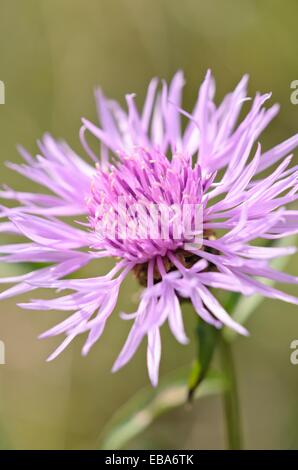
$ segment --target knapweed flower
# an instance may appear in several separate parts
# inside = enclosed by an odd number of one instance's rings
[[[238,292],[244,295],[259,294],[297,304],[298,299],[262,282],[267,279],[297,284],[298,278],[274,270],[270,266],[270,259],[295,252],[294,248],[269,247],[264,242],[294,234],[298,229],[298,211],[286,209],[285,205],[297,199],[297,167],[290,167],[291,151],[298,145],[298,134],[263,153],[257,139],[279,110],[277,104],[266,110],[264,104],[271,96],[256,94],[246,115],[240,123],[239,116],[246,98],[247,76],[243,78],[233,92],[227,95],[218,107],[213,100],[216,85],[209,71],[200,88],[197,101],[191,113],[184,111],[181,103],[184,81],[182,73],[178,71],[168,88],[164,81],[159,89],[156,78],[150,83],[142,113],[138,111],[133,95],[126,95],[127,112],[97,90],[96,99],[100,123],[100,128],[84,118],[80,134],[82,145],[92,160],[88,164],[65,144],[46,135],[39,144],[40,154],[34,158],[21,148],[24,165],[9,164],[10,168],[49,190],[47,194],[19,192],[6,187],[1,192],[1,198],[18,201],[19,206],[1,208],[1,232],[28,239],[1,247],[1,261],[8,263],[43,263],[42,267],[24,275],[2,279],[1,283],[15,283],[1,294],[2,299],[42,288],[54,289],[59,293],[56,298],[48,300],[35,299],[19,305],[26,309],[67,311],[72,313],[63,321],[40,336],[66,335],[64,341],[48,359],[53,359],[79,334],[88,333],[82,352],[86,354],[102,334],[106,323],[115,308],[122,281],[133,273],[144,287],[137,311],[132,314],[122,314],[122,318],[132,320],[133,324],[126,342],[112,370],[117,370],[129,361],[144,338],[148,338],[147,359],[149,375],[153,385],[157,384],[161,351],[160,328],[167,321],[173,334],[180,343],[187,343],[180,306],[181,298],[189,299],[199,317],[218,328],[225,325],[245,335],[247,330],[232,319],[216,299],[213,289]],[[69,276],[94,259],[113,257],[116,265],[106,275],[82,279]],[[90,134],[101,142],[99,155],[91,147]],[[187,206],[188,224],[181,215]],[[195,223],[197,212],[201,213],[200,224]],[[261,174],[274,165],[274,170]],[[165,218],[164,208],[169,209]]]

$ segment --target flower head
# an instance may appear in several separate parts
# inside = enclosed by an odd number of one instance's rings
[[[199,209],[203,202],[203,192],[208,180],[203,182],[200,165],[196,163],[192,169],[190,157],[175,154],[170,161],[166,155],[157,150],[146,149],[139,147],[132,150],[129,155],[119,152],[119,160],[114,164],[109,164],[106,169],[98,168],[91,185],[91,194],[87,201],[90,217],[90,223],[99,239],[96,248],[107,249],[111,255],[122,257],[135,263],[143,263],[159,255],[165,257],[168,252],[174,252],[183,247],[186,240],[194,238],[190,232],[195,228],[195,216],[199,226]]]
[[[246,94],[247,76],[243,78],[233,92],[227,95],[218,107],[213,102],[215,87],[210,71],[204,78],[192,114],[181,109],[183,75],[178,71],[169,87],[164,82],[159,92],[156,78],[150,83],[142,113],[136,107],[133,94],[127,96],[127,113],[116,103],[105,98],[101,91],[95,92],[101,124],[99,128],[84,118],[80,134],[82,145],[92,160],[91,164],[85,162],[66,145],[46,135],[40,144],[41,154],[33,158],[24,149],[20,150],[26,163],[22,165],[8,164],[12,169],[51,190],[51,195],[17,192],[5,186],[0,197],[20,203],[14,208],[1,207],[1,215],[4,220],[0,226],[1,232],[27,238],[26,242],[3,245],[0,249],[2,261],[9,263],[22,262],[49,263],[49,265],[24,275],[1,279],[0,283],[15,283],[0,294],[2,299],[44,287],[59,291],[72,290],[51,300],[34,299],[20,305],[24,308],[43,310],[61,310],[73,313],[41,336],[66,335],[64,341],[49,359],[56,357],[78,334],[88,333],[82,354],[87,353],[103,332],[106,322],[116,306],[119,290],[125,277],[133,271],[144,288],[136,313],[121,316],[134,322],[126,342],[112,370],[117,370],[129,361],[144,338],[148,337],[147,360],[151,383],[157,384],[161,351],[160,328],[167,320],[173,334],[180,343],[187,344],[180,304],[180,298],[190,299],[198,315],[216,328],[226,325],[241,334],[247,334],[246,329],[232,319],[209,289],[221,289],[246,295],[259,294],[297,304],[298,299],[262,282],[260,278],[297,284],[298,278],[276,271],[270,267],[270,259],[295,252],[295,248],[277,248],[254,242],[285,237],[298,232],[298,211],[286,209],[285,205],[297,199],[297,167],[290,167],[291,151],[298,145],[298,134],[264,153],[257,142],[261,133],[278,111],[277,105],[265,110],[264,105],[270,96],[257,94],[246,117],[237,125]],[[67,277],[93,260],[106,257],[115,257],[115,267],[104,276],[81,279]],[[87,130],[100,141],[101,151],[97,156],[87,141]],[[78,215],[85,216],[85,222],[80,224],[65,222],[65,216],[75,223]],[[275,169],[265,176],[260,173],[278,163]],[[181,116],[187,119],[186,127],[182,131]]]

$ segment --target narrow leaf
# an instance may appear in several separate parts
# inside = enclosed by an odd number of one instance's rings
[[[219,332],[214,326],[209,324],[205,322],[199,322],[197,329],[198,351],[198,355],[193,367],[188,383],[188,400],[191,401],[197,388],[205,377],[211,362],[216,345],[218,340]]]
[[[118,411],[103,433],[103,437],[101,441],[100,449],[121,449],[133,438],[150,426],[159,416],[175,408],[185,405],[188,391],[186,387],[188,370],[184,369],[176,374],[174,378],[163,380],[156,394],[152,395],[152,389],[145,388],[138,393]],[[225,389],[226,385],[222,375],[214,372],[210,372],[195,393],[193,398],[197,399],[205,396],[219,393]]]

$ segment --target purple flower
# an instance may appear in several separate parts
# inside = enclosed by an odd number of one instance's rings
[[[72,312],[64,321],[43,334],[42,338],[63,334],[67,337],[48,360],[55,358],[78,334],[88,333],[82,353],[86,354],[102,334],[107,320],[115,308],[122,281],[133,271],[144,288],[137,311],[132,314],[122,314],[122,318],[133,320],[131,332],[112,370],[117,370],[129,361],[144,338],[148,338],[147,359],[149,375],[153,385],[157,384],[161,351],[160,328],[167,321],[173,334],[181,344],[187,343],[180,306],[181,298],[189,299],[200,318],[218,328],[226,325],[241,334],[247,334],[246,329],[231,318],[209,288],[238,292],[244,295],[259,294],[297,304],[298,299],[262,282],[259,278],[297,284],[298,278],[273,270],[269,263],[274,258],[296,252],[294,247],[283,248],[269,247],[260,242],[284,237],[298,232],[298,211],[286,209],[285,205],[297,199],[297,167],[290,167],[291,151],[298,145],[298,134],[262,154],[260,144],[255,145],[261,133],[278,112],[277,104],[266,110],[263,105],[271,96],[257,94],[245,118],[237,125],[246,94],[247,76],[243,78],[233,92],[227,95],[218,107],[214,103],[215,82],[209,71],[200,88],[197,101],[191,114],[180,108],[184,76],[178,71],[169,87],[164,83],[159,91],[156,78],[150,83],[142,113],[137,110],[133,95],[126,95],[127,113],[116,103],[105,98],[101,91],[95,92],[101,128],[84,119],[80,135],[83,146],[93,163],[87,164],[65,144],[46,135],[39,144],[41,154],[33,158],[23,149],[19,149],[25,161],[23,165],[9,164],[10,168],[50,190],[50,194],[18,192],[5,186],[0,194],[3,199],[18,201],[19,205],[13,208],[1,207],[2,222],[0,228],[3,233],[27,238],[26,242],[7,244],[0,248],[2,263],[46,263],[46,266],[24,275],[1,279],[1,283],[15,284],[0,294],[2,299],[41,288],[72,291],[50,300],[35,300],[20,305],[24,308],[40,310],[60,310]],[[116,260],[114,268],[104,276],[82,279],[68,277],[90,261],[113,256]],[[100,156],[96,155],[87,141],[87,131],[100,140]],[[164,221],[161,216],[160,207],[169,209],[170,216],[166,220],[167,236],[161,236],[160,230]],[[190,225],[177,218],[177,209],[183,211],[185,207],[189,208]],[[141,232],[157,219],[158,236]],[[197,207],[202,211],[201,227],[194,226]],[[262,177],[262,172],[277,163],[276,168]],[[123,232],[123,220],[129,228],[130,232]],[[76,223],[78,216],[85,216],[84,222]],[[142,210],[131,210],[137,204],[142,206]],[[180,123],[185,118],[185,131]],[[151,212],[151,207],[158,207],[157,212]],[[196,243],[199,234],[201,243]]]

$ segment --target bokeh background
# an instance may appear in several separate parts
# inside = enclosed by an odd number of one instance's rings
[[[298,122],[298,107],[290,103],[290,83],[298,78],[297,55],[297,1],[267,0],[208,0],[29,0],[0,0],[0,78],[6,84],[6,104],[0,107],[0,139],[1,181],[20,189],[28,189],[30,184],[6,168],[4,162],[8,160],[20,161],[15,146],[19,143],[36,153],[36,140],[46,131],[65,139],[81,154],[78,132],[81,116],[97,119],[93,99],[93,87],[100,84],[108,95],[124,103],[123,94],[136,91],[140,104],[150,78],[156,75],[169,80],[178,68],[183,69],[187,79],[184,106],[190,110],[197,93],[197,87],[209,66],[216,76],[218,99],[235,85],[246,71],[251,77],[249,89],[251,96],[257,91],[273,91],[273,100],[281,103],[281,113],[263,136],[264,149],[297,132]],[[118,310],[132,311],[136,303],[137,283],[131,278],[122,292],[120,304],[110,321],[103,337],[86,359],[80,356],[81,339],[76,340],[60,358],[49,364],[45,362],[46,357],[56,346],[60,338],[43,341],[37,339],[37,335],[64,317],[63,313],[22,311],[15,304],[15,298],[0,304],[0,338],[6,344],[6,365],[0,365],[0,448],[5,449],[91,449],[100,447],[100,437],[116,410],[142,388],[148,386],[145,364],[145,351],[142,347],[132,362],[116,375],[109,372],[130,326],[118,318]],[[298,367],[290,364],[290,342],[298,337],[298,307],[266,299],[247,323],[252,335],[249,339],[238,339],[234,346],[239,382],[246,448],[298,448]],[[224,444],[223,416],[220,397],[209,397],[198,401],[190,408],[182,407],[161,417],[143,433],[125,445],[129,448],[222,448]],[[195,344],[185,347],[176,344],[165,326],[161,377],[181,366],[190,366],[195,354]],[[184,309],[189,336],[194,339],[195,317],[190,310]],[[298,256],[292,256],[288,267],[290,272],[297,274]],[[1,275],[24,268],[0,266]],[[92,274],[104,272],[107,267],[100,263],[92,268]],[[295,293],[295,285],[287,291]]]

